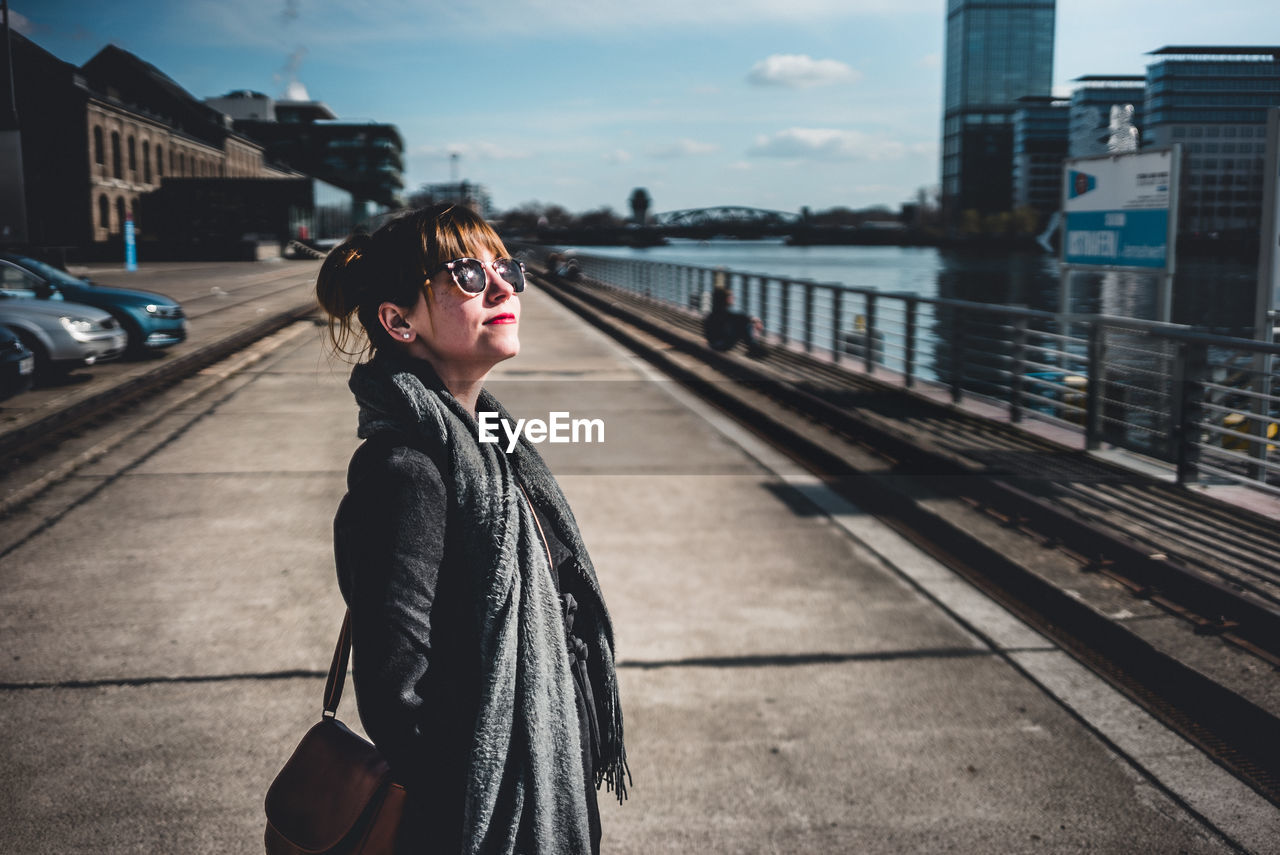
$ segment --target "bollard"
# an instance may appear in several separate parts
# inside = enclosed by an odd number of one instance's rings
[[[126,271],[133,272],[137,270],[137,258],[135,230],[132,213],[128,213],[126,217],[124,225],[125,267]],[[132,145],[132,136],[130,139],[130,145]]]

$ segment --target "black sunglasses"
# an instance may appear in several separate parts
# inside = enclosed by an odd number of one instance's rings
[[[444,269],[450,271],[454,283],[463,291],[472,295],[479,295],[486,290],[487,282],[484,268],[486,264],[477,258],[464,257],[447,262],[430,276],[433,277]],[[513,258],[497,258],[489,264],[497,275],[512,286],[513,292],[520,293],[525,289],[524,265]]]

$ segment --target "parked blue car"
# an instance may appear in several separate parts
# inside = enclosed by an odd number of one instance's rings
[[[181,305],[173,299],[159,294],[131,289],[101,286],[76,277],[42,261],[18,254],[3,252],[0,256],[0,290],[10,296],[62,299],[99,308],[113,315],[128,335],[128,352],[135,356],[181,343],[187,336],[186,318]]]

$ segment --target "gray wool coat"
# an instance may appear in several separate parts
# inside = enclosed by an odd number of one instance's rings
[[[480,701],[480,637],[472,618],[475,600],[485,592],[475,590],[459,556],[446,485],[437,462],[399,433],[372,436],[355,452],[348,470],[348,491],[339,508],[334,525],[338,580],[353,619],[353,674],[360,717],[364,727],[410,793],[412,813],[406,820],[400,850],[407,852],[459,852],[462,848],[463,813],[471,740]],[[600,831],[591,753],[584,726],[581,735],[593,852],[599,852]],[[583,603],[594,595],[571,574],[563,573],[563,588]],[[544,526],[553,555],[566,558],[565,546]]]

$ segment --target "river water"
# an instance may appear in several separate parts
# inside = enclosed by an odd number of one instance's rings
[[[587,254],[674,263],[822,282],[837,282],[848,286],[1012,305],[1055,311],[1059,310],[1060,274],[1057,258],[1046,253],[980,253],[922,247],[848,246],[790,247],[780,240],[748,241],[672,241],[669,245],[649,248],[583,247],[574,250]],[[1196,259],[1181,261],[1175,283],[1171,320],[1224,334],[1252,337],[1256,266],[1247,262]],[[1071,279],[1070,311],[1155,319],[1157,279],[1152,275],[1125,273],[1075,273]]]

